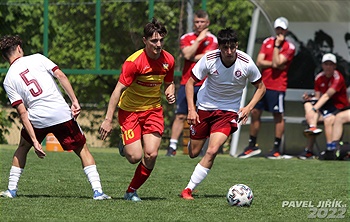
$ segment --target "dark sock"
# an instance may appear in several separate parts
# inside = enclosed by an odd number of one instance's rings
[[[275,150],[279,150],[279,149],[281,142],[281,138],[277,138],[276,136],[274,143],[274,145],[273,149]]]
[[[251,135],[250,136],[249,141],[249,145],[247,146],[251,147],[254,147],[256,145],[257,137],[255,137]]]

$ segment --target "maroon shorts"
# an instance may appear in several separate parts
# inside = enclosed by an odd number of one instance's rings
[[[64,150],[72,150],[83,147],[86,142],[86,139],[80,127],[77,122],[73,119],[66,122],[45,128],[34,128],[35,134],[37,138],[37,140],[41,143],[44,139],[48,133],[53,133],[54,135],[60,143],[60,144]],[[28,142],[33,145],[33,143],[29,135],[25,129],[23,128],[21,132],[21,136]]]
[[[197,140],[204,139],[209,137],[211,133],[220,132],[228,136],[237,130],[237,126],[238,114],[234,112],[230,111],[224,111],[220,110],[210,111],[198,110],[198,114],[199,116],[200,122],[195,125],[190,126],[190,138]]]
[[[124,145],[126,145],[141,139],[141,136],[145,134],[156,133],[163,134],[164,128],[164,123],[163,112],[162,108],[157,108],[145,111],[135,112],[131,112],[120,109],[118,111],[118,120],[121,128],[123,141]]]

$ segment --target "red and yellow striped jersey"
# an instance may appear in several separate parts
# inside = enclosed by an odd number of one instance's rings
[[[123,93],[121,97],[118,105],[121,109],[132,112],[143,111],[161,107],[161,86],[163,82],[172,82],[174,77],[174,58],[171,54],[164,50],[162,50],[160,57],[156,60],[149,58],[143,48],[137,51],[129,57],[126,60],[123,65],[119,80],[123,84],[128,87]]]

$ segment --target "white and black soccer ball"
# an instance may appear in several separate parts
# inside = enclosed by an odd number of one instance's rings
[[[237,184],[229,188],[228,192],[226,197],[227,199],[228,204],[232,206],[247,207],[251,206],[254,197],[251,188],[246,185],[242,184]]]

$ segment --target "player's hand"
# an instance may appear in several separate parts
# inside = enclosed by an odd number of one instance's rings
[[[112,129],[112,122],[108,120],[104,120],[99,129],[100,137],[103,140],[105,140],[110,133],[111,133]]]
[[[167,93],[166,98],[168,102],[168,104],[174,104],[176,100],[176,99],[174,94],[168,94]]]
[[[190,111],[188,112],[187,121],[189,125],[195,125],[196,123],[200,123],[199,116],[197,112],[195,111]]]
[[[240,123],[242,125],[246,124],[247,121],[250,113],[249,110],[249,108],[248,110],[245,106],[244,108],[241,108],[238,112],[239,117],[238,118],[238,123]]]
[[[36,140],[33,144],[35,151],[36,155],[40,158],[43,159],[46,155],[46,154],[43,150],[41,144],[37,141]]]
[[[81,108],[78,102],[74,102],[73,104],[72,102],[71,110],[74,118],[77,119],[78,115],[79,116],[81,109]]]
[[[200,42],[204,39],[205,39],[209,30],[210,29],[206,28],[202,30],[196,39],[199,43]]]
[[[285,36],[282,34],[280,34],[276,36],[275,45],[279,46],[283,46],[282,45],[285,39]]]

